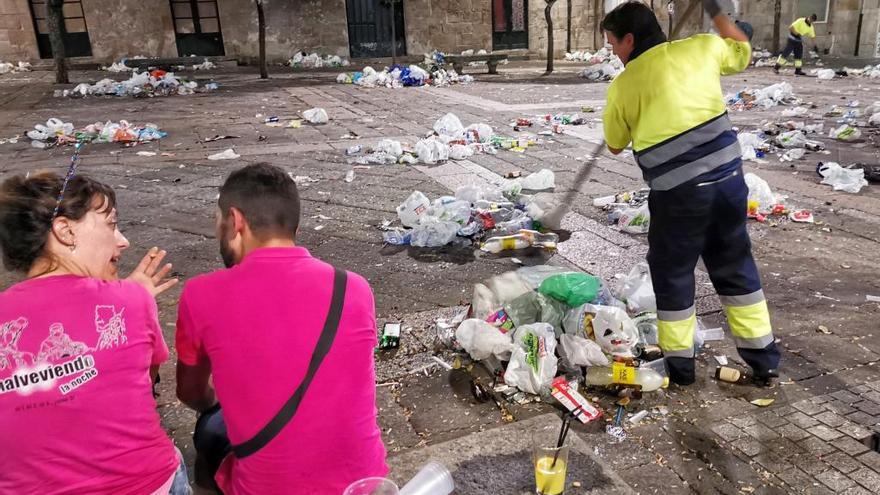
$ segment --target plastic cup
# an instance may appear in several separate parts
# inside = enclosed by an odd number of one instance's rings
[[[449,495],[454,489],[454,482],[451,474],[445,466],[436,461],[432,461],[426,465],[407,483],[400,489],[400,495]]]
[[[559,427],[546,427],[536,432],[533,436],[533,463],[535,471],[536,491],[537,495],[561,495],[565,490],[569,453],[569,442],[567,437],[561,447],[557,447]]]
[[[349,485],[343,493],[343,495],[399,495],[398,486],[393,482],[385,478],[377,477],[372,477],[359,480]]]

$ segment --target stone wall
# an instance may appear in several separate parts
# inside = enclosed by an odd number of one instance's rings
[[[126,1],[109,2],[102,0],[82,0],[82,7],[85,16],[92,48],[92,58],[99,61],[111,61],[138,55],[170,57],[178,56],[169,1],[160,0],[142,1]]]
[[[438,50],[449,53],[457,53],[470,49],[478,50],[483,49],[488,51],[492,49],[492,34],[491,29],[492,21],[491,4],[489,0],[404,0],[407,50],[410,55],[417,55]]]
[[[349,52],[346,10],[345,0],[267,0],[264,8],[267,21],[266,47],[267,58],[271,62],[280,62],[288,59],[297,50],[333,55],[348,56]],[[252,0],[226,0],[219,2],[221,25],[226,55],[244,61],[255,61],[258,55],[258,34],[256,9]]]
[[[0,61],[14,63],[20,60],[32,60],[38,58],[38,54],[32,20],[29,9],[28,0],[0,0]]]

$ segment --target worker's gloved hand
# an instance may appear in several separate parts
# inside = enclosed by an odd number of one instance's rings
[[[704,9],[711,19],[719,14],[722,10],[719,0],[702,0],[702,4]]]

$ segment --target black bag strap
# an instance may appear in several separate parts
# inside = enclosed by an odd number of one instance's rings
[[[237,458],[243,458],[253,454],[269,443],[289,422],[294,416],[317,370],[330,349],[337,333],[345,298],[347,278],[347,271],[334,268],[334,283],[330,306],[324,326],[312,355],[307,371],[298,388],[271,420],[252,438],[240,444],[232,446],[232,451]]]

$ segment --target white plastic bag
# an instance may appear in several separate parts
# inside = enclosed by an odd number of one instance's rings
[[[512,341],[511,334],[505,334],[498,328],[483,320],[474,318],[463,321],[455,331],[455,337],[461,347],[475,360],[480,361],[492,356],[504,361],[509,360],[514,347]]]
[[[560,355],[568,360],[569,363],[575,366],[607,366],[609,362],[606,356],[602,351],[601,347],[594,341],[578,336],[563,333],[559,338],[560,350]]]
[[[525,392],[533,394],[541,394],[549,391],[550,385],[557,371],[557,359],[555,355],[556,341],[555,335],[552,325],[544,323],[537,323],[518,327],[514,335],[514,348],[504,378],[507,385],[513,386]]]
[[[236,154],[232,148],[231,148],[222,152],[214,154],[208,156],[208,159],[213,161],[233,159],[236,159],[240,157],[240,155]]]
[[[394,157],[398,158],[403,155],[403,151],[401,143],[398,141],[387,139],[383,139],[375,146],[375,151],[385,153]]]
[[[782,132],[776,139],[777,144],[785,148],[801,148],[805,147],[807,140],[803,132],[799,130]]]
[[[492,127],[487,124],[480,123],[476,123],[467,127],[466,131],[469,142],[473,142],[486,143],[490,141],[494,134]]]
[[[871,126],[880,127],[880,111],[878,111],[878,112],[874,114],[869,118],[868,123]]]
[[[411,234],[411,245],[418,247],[439,247],[444,246],[452,242],[455,238],[461,226],[456,222],[440,220],[437,217],[427,216],[421,216],[419,225],[414,227]]]
[[[791,161],[796,161],[801,159],[805,156],[806,150],[802,148],[795,148],[789,150],[783,154],[780,160],[784,162]]]
[[[476,283],[474,287],[472,302],[472,313],[474,317],[485,320],[501,306],[491,289],[480,283]]]
[[[449,152],[449,158],[453,160],[463,160],[468,158],[474,155],[473,149],[469,146],[459,144],[455,144],[450,147]]]
[[[821,165],[818,170],[819,174],[823,177],[822,184],[831,185],[835,191],[840,190],[851,193],[857,193],[864,187],[868,185],[864,175],[864,169],[846,169],[842,167],[837,163],[829,162]]]
[[[748,197],[749,209],[756,207],[758,212],[765,213],[771,211],[778,202],[776,195],[772,191],[768,183],[753,173],[747,173],[744,178],[749,191]]]
[[[451,113],[448,113],[436,121],[433,127],[434,131],[441,136],[446,136],[455,138],[461,136],[464,132],[464,128],[461,122],[457,116]]]
[[[555,188],[555,174],[550,169],[542,169],[539,171],[531,174],[520,180],[521,188],[527,190],[538,191]]]
[[[741,132],[737,136],[742,152],[742,159],[748,161],[757,159],[757,148],[764,146],[764,142],[757,134],[745,132]]]
[[[847,124],[844,124],[839,127],[831,130],[829,134],[829,137],[843,141],[853,141],[859,139],[861,136],[861,131],[857,128]]]
[[[415,227],[419,222],[419,218],[425,214],[430,206],[430,202],[426,196],[419,191],[414,191],[402,204],[398,206],[396,210],[403,226],[408,227]]]
[[[650,224],[650,213],[647,202],[636,208],[628,208],[622,211],[618,220],[618,226],[621,231],[634,234],[645,234],[649,232]]]
[[[421,139],[416,145],[414,150],[419,159],[426,164],[436,164],[434,163],[445,161],[449,159],[449,147],[445,144],[435,139]]]
[[[636,315],[644,312],[657,312],[655,293],[654,292],[649,268],[647,263],[642,262],[635,265],[624,279],[618,297],[626,303],[628,311],[632,314]]]
[[[486,286],[492,291],[495,301],[501,306],[505,306],[522,295],[532,291],[532,287],[514,271],[510,271],[493,277],[486,281]]]
[[[795,107],[784,110],[781,112],[782,117],[795,117],[802,116],[808,113],[809,109],[805,107],[799,106],[800,107]]]
[[[834,79],[835,75],[835,71],[832,69],[821,69],[817,71],[817,78],[821,80],[829,80]]]
[[[326,124],[329,120],[327,112],[322,108],[313,108],[303,112],[303,116],[305,120],[313,124]]]
[[[636,325],[621,308],[606,306],[595,306],[596,313],[592,323],[594,338],[603,351],[613,356],[627,358],[633,356],[634,347],[638,343],[639,335]]]

